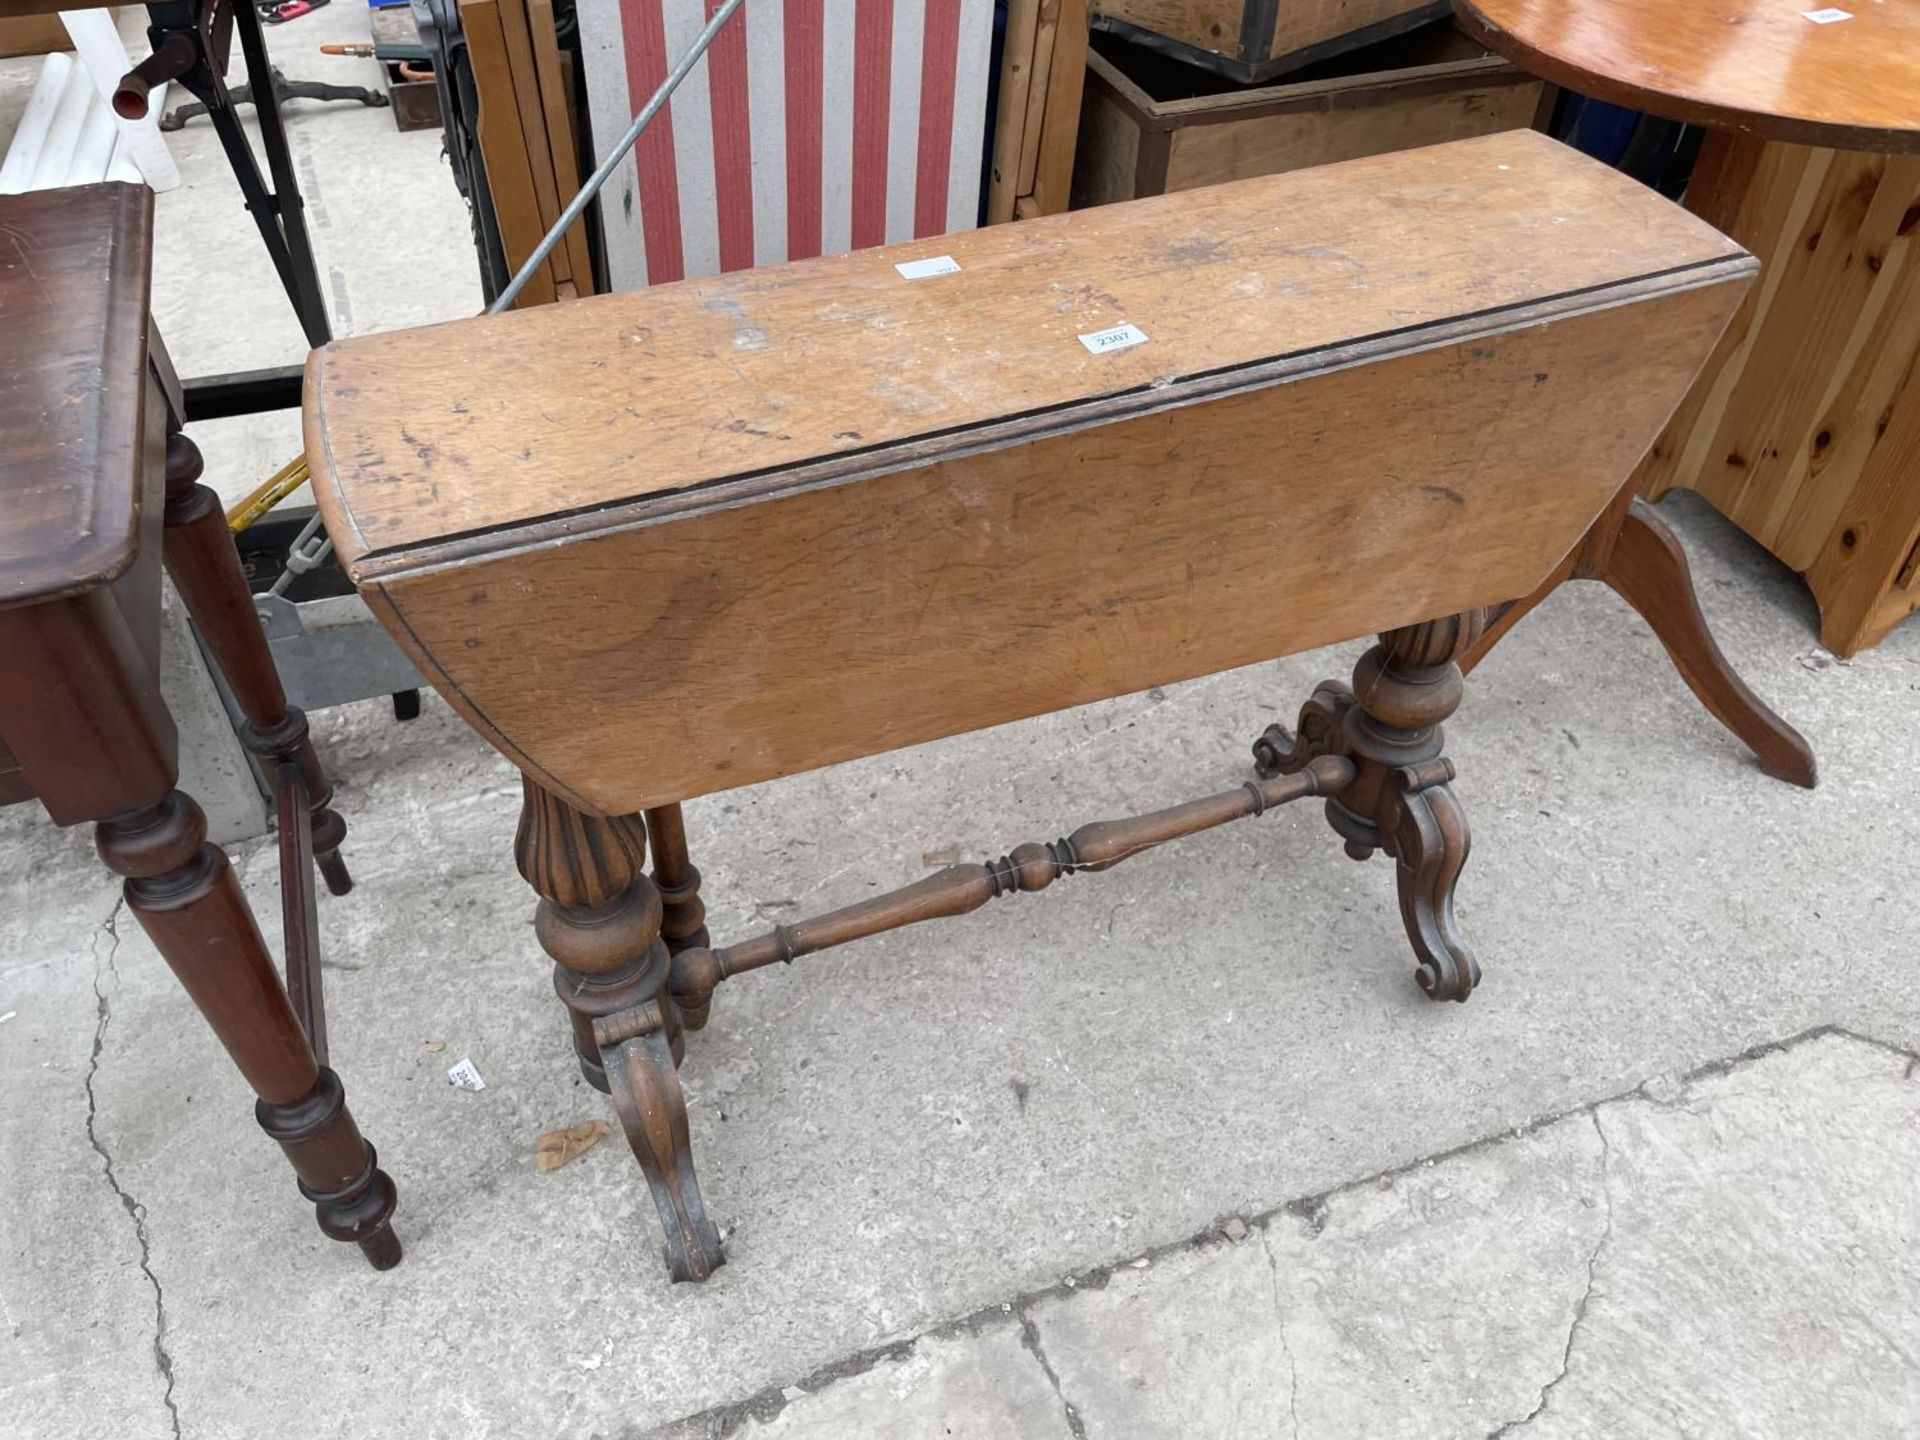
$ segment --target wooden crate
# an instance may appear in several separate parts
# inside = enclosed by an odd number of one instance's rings
[[[1805,580],[1820,606],[1822,644],[1843,658],[1878,643],[1895,624],[1920,608],[1920,244],[1920,156],[1871,154],[1714,133],[1703,148],[1688,195],[1689,208],[1758,255],[1766,269],[1637,476],[1643,494],[1656,499],[1675,486],[1692,487]]]
[[[57,13],[0,16],[0,58],[43,55],[51,52],[72,50],[72,45]]]
[[[1243,84],[1266,80],[1391,36],[1448,14],[1448,0],[1096,0],[1095,12],[1101,27],[1190,63],[1207,67]]]
[[[1441,21],[1321,66],[1284,84],[1243,88],[1109,36],[1097,36],[1088,66],[1073,188],[1074,207],[1109,203],[1524,127],[1533,123],[1542,103],[1544,85]]]

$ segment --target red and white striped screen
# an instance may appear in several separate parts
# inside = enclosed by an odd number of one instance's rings
[[[601,207],[613,288],[626,289],[974,227],[977,216],[993,0],[746,0],[602,192]],[[624,130],[720,5],[722,0],[582,0],[578,7],[593,129],[602,155]]]

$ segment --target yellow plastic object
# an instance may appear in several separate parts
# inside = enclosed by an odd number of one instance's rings
[[[246,530],[307,480],[309,473],[306,457],[302,454],[286,464],[267,481],[229,511],[226,518],[231,532],[236,535]]]

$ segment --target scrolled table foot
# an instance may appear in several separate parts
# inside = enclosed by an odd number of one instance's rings
[[[703,1281],[725,1262],[718,1231],[706,1214],[693,1163],[687,1110],[661,1002],[654,1000],[596,1021],[594,1027],[615,1108],[630,1146],[645,1175],[661,1219],[666,1266],[674,1282]]]
[[[1454,911],[1454,889],[1471,847],[1465,813],[1445,780],[1426,779],[1416,766],[1394,772],[1400,814],[1393,833],[1401,914],[1419,963],[1415,980],[1430,999],[1465,1002],[1480,979],[1479,963],[1458,929]],[[1453,777],[1451,761],[1430,761],[1431,771]]]
[[[1487,611],[1474,610],[1383,633],[1355,666],[1352,686],[1323,681],[1303,709],[1298,732],[1271,725],[1254,748],[1261,774],[1296,772],[1318,756],[1332,754],[1353,763],[1355,779],[1326,801],[1326,815],[1351,858],[1363,860],[1382,850],[1396,860],[1401,913],[1419,964],[1415,980],[1430,998],[1464,1001],[1480,979],[1480,967],[1454,920],[1453,890],[1468,854],[1468,829],[1463,810],[1449,787],[1455,771],[1442,754],[1442,722],[1459,706],[1464,684],[1459,659],[1474,652],[1489,625]]]

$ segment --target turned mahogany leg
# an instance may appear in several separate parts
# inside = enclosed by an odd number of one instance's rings
[[[241,564],[216,493],[199,482],[204,466],[196,444],[177,431],[168,436],[164,552],[167,570],[247,720],[240,738],[271,774],[280,762],[292,763],[300,769],[310,798],[315,861],[331,893],[341,896],[351,890],[351,878],[339,852],[346,830],[344,819],[331,807],[332,787],[308,735],[307,719],[297,707],[289,706],[254,608]]]
[[[661,896],[663,906],[662,935],[671,956],[691,948],[707,948],[712,941],[705,923],[705,908],[700,896],[701,874],[689,858],[681,806],[674,804],[643,812],[653,866],[652,879]],[[682,1011],[681,1018],[686,1030],[703,1029],[710,1015],[710,1003]]]
[[[1808,789],[1816,784],[1815,758],[1807,740],[1755,695],[1729,664],[1712,636],[1698,602],[1685,552],[1675,535],[1630,484],[1622,490],[1575,551],[1531,595],[1495,609],[1484,633],[1459,660],[1462,670],[1469,673],[1517,622],[1569,579],[1597,580],[1607,584],[1640,614],[1661,641],[1676,669],[1706,708],[1756,755],[1765,773]]]
[[[257,1095],[258,1122],[286,1153],[326,1235],[338,1240],[354,1241],[376,1269],[389,1269],[401,1260],[401,1246],[390,1224],[397,1192],[349,1113],[337,1074],[319,1064],[292,1009],[224,852],[207,842],[205,817],[191,798],[175,790],[153,805],[114,817],[96,826],[96,843],[103,861],[125,880],[126,902]]]
[[[1486,613],[1478,610],[1384,633],[1356,666],[1351,688],[1333,681],[1322,684],[1304,707],[1297,731],[1271,725],[1254,746],[1256,764],[1263,775],[1300,772],[1318,755],[1334,754],[1354,762],[1355,781],[1327,801],[1327,816],[1355,860],[1383,851],[1395,859],[1400,906],[1407,934],[1419,961],[1415,979],[1430,998],[1466,1001],[1480,978],[1480,965],[1455,924],[1453,890],[1469,853],[1470,839],[1464,812],[1450,788],[1455,768],[1442,754],[1442,723],[1460,704],[1463,680],[1458,658],[1471,652],[1487,627]]]
[[[523,776],[524,803],[514,851],[520,872],[540,896],[535,934],[555,965],[555,988],[569,1011],[577,1056],[589,1082],[609,1093],[660,1212],[668,1271],[675,1281],[706,1279],[724,1260],[717,1231],[706,1215],[693,1165],[685,1101],[676,1070],[683,1051],[683,1020],[667,989],[670,955],[662,934],[663,907],[660,892],[646,874],[647,824],[643,816],[589,816]]]

